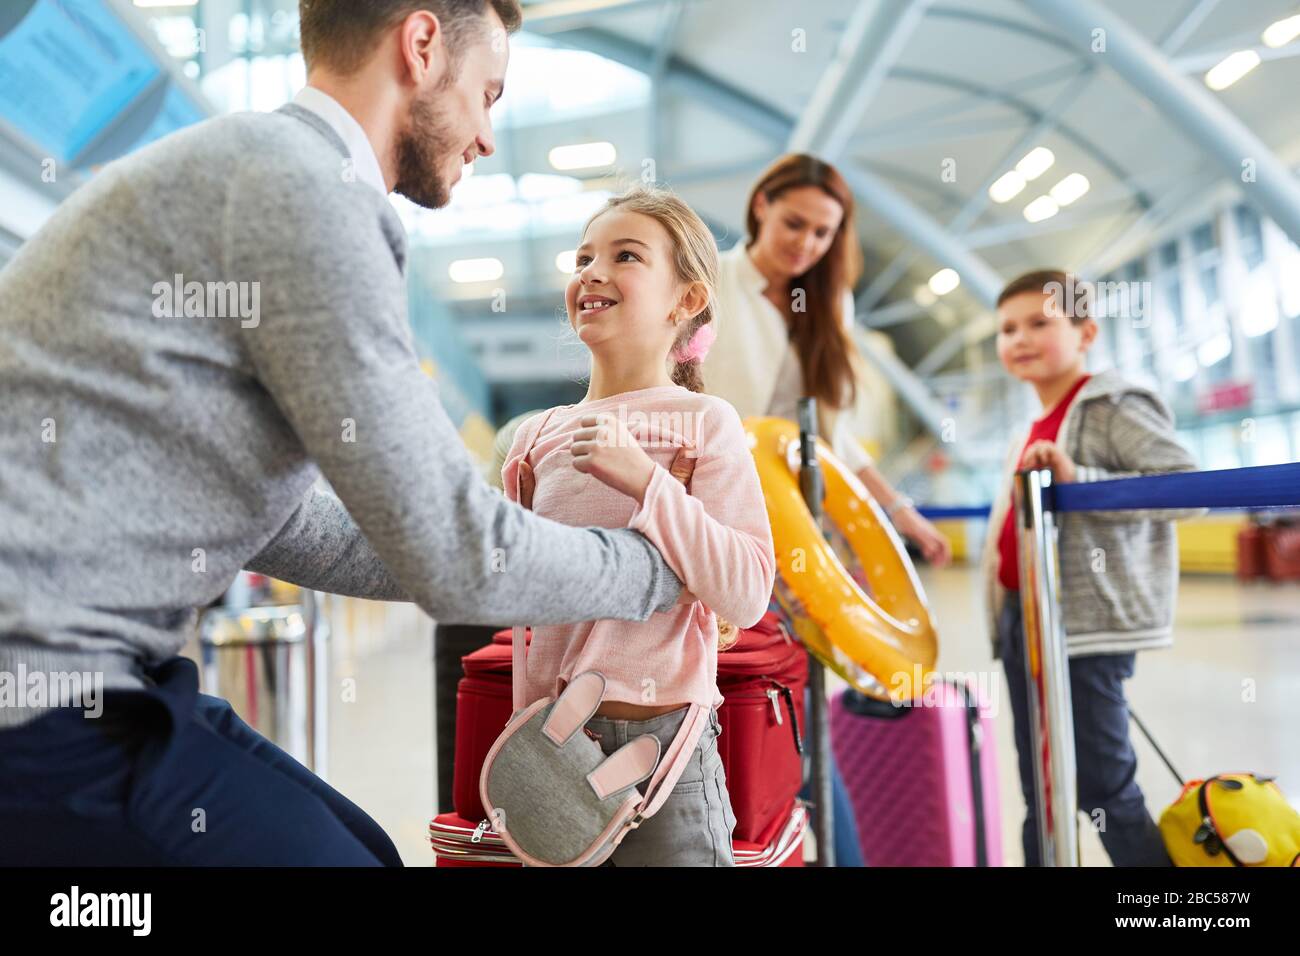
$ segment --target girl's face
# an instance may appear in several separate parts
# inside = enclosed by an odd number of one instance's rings
[[[664,361],[678,332],[675,321],[685,321],[703,308],[703,301],[695,309],[696,283],[685,286],[678,281],[670,237],[662,224],[643,214],[615,209],[599,215],[588,228],[577,251],[575,270],[566,287],[565,301],[570,323],[581,340],[598,356],[603,353],[631,357],[644,354],[647,361]]]
[[[761,192],[755,199],[754,212],[760,226],[750,253],[771,269],[790,278],[803,275],[815,266],[829,250],[843,219],[843,206],[821,189],[814,186],[804,186],[787,190],[769,202]]]
[[[1091,318],[1076,324],[1059,309],[1053,308],[1051,295],[1035,291],[1027,291],[1010,297],[998,309],[998,330],[996,343],[999,359],[1013,376],[1029,383],[1048,382],[1077,370],[1097,333],[1097,325]]]

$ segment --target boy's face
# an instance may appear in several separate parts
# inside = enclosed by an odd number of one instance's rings
[[[1082,366],[1084,355],[1096,336],[1098,328],[1094,320],[1087,319],[1077,325],[1053,306],[1052,296],[1045,292],[1029,291],[1010,297],[998,309],[997,351],[1000,360],[1013,376],[1030,383],[1049,381]]]

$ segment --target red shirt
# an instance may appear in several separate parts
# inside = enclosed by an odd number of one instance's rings
[[[1014,497],[1012,505],[1008,510],[999,538],[999,552],[1000,558],[998,578],[1003,587],[1012,590],[1019,590],[1018,542],[1016,532]],[[1034,422],[1021,452],[1021,458],[1030,445],[1038,441],[1056,441],[1063,420],[1072,402],[1091,375],[1085,374],[1057,404],[1044,416]]]

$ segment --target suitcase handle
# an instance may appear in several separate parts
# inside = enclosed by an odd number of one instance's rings
[[[790,719],[790,723],[796,752],[801,756],[805,753],[801,734],[798,724],[792,690],[786,685],[769,677],[766,680],[775,687],[785,703]]]
[[[851,687],[843,692],[842,700],[845,707],[849,712],[857,716],[880,719],[899,719],[908,715],[913,708],[904,706],[891,701],[868,696]]]

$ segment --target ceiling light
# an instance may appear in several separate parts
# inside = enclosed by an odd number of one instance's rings
[[[1300,14],[1292,16],[1272,23],[1262,34],[1262,40],[1267,46],[1275,48],[1285,45],[1300,35]]]
[[[1050,197],[1061,207],[1069,205],[1087,193],[1090,188],[1090,181],[1080,173],[1072,173],[1053,186],[1050,192]]]
[[[567,275],[575,271],[576,267],[576,249],[572,249],[560,253],[556,256],[554,262],[558,271]]]
[[[550,150],[548,157],[551,166],[557,170],[564,171],[605,167],[613,165],[617,155],[614,145],[608,142],[595,142],[556,147]]]
[[[1261,63],[1260,55],[1253,50],[1241,50],[1233,53],[1226,57],[1204,75],[1205,83],[1211,90],[1220,91],[1234,84]]]
[[[1024,210],[1024,216],[1029,222],[1034,223],[1042,221],[1056,215],[1059,210],[1059,204],[1047,194],[1039,197],[1027,205]]]
[[[929,280],[928,285],[930,290],[937,296],[945,295],[957,288],[960,283],[960,276],[956,271],[950,268],[944,268],[935,273]]]
[[[460,259],[452,262],[448,270],[451,280],[458,283],[471,283],[497,280],[503,276],[504,270],[502,262],[497,258]]]
[[[1021,192],[1026,186],[1026,180],[1020,172],[1013,170],[1003,175],[990,186],[988,191],[991,199],[998,203],[1004,203],[1009,201]]]
[[[1032,150],[1016,164],[1016,170],[1027,181],[1032,181],[1041,175],[1055,163],[1055,155],[1049,148],[1039,146]]]

